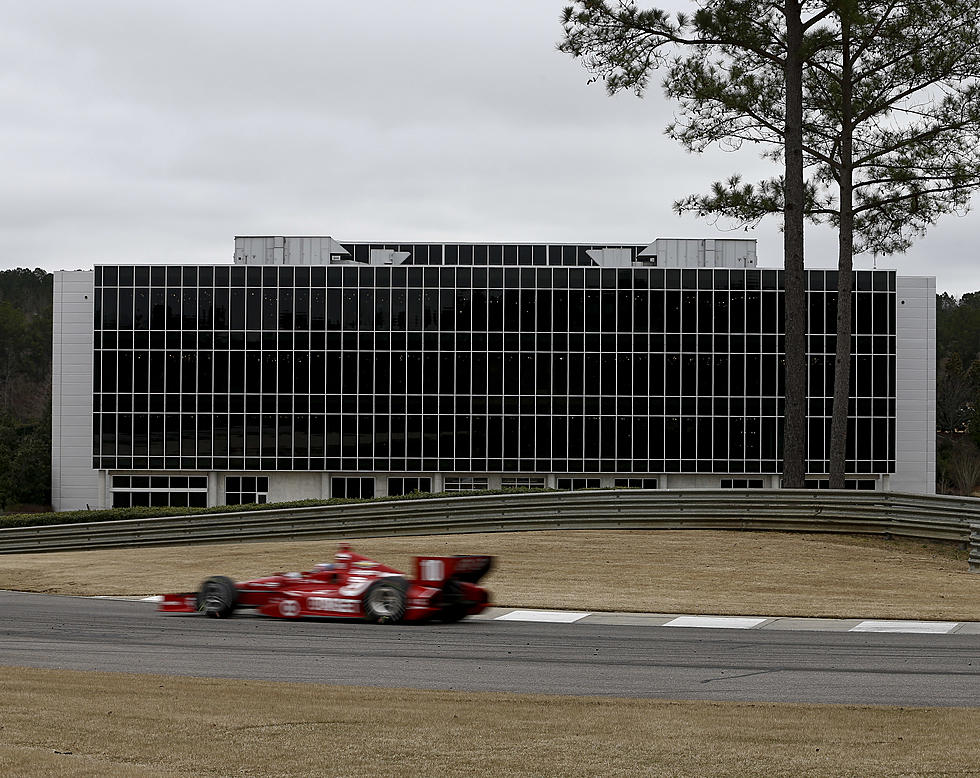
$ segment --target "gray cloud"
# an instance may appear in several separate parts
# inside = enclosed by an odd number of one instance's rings
[[[342,239],[449,240],[649,241],[659,236],[712,236],[715,226],[673,214],[670,203],[738,170],[751,179],[771,174],[770,165],[747,152],[690,155],[662,135],[674,109],[654,90],[643,101],[626,94],[609,98],[575,61],[555,51],[562,2],[328,2],[62,2],[39,0],[30,4],[7,4],[0,40],[0,89],[6,112],[0,132],[2,267],[88,268],[95,262],[230,260],[234,234],[329,234]],[[935,274],[939,289],[960,293],[980,289],[976,216],[945,219],[907,255],[877,260],[908,274]],[[808,264],[834,266],[837,240],[822,227],[808,234]],[[782,244],[777,221],[756,228],[763,264],[778,266]]]

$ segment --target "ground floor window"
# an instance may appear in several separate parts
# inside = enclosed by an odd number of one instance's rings
[[[764,483],[763,479],[721,479],[721,488],[726,488],[743,489],[747,488],[758,489],[764,488]]]
[[[375,481],[374,477],[348,477],[336,476],[331,479],[331,491],[332,497],[339,498],[373,498],[375,495]]]
[[[877,479],[846,479],[844,483],[844,488],[854,490],[876,490]],[[804,484],[806,489],[830,489],[829,479],[806,479]]]
[[[506,477],[502,479],[502,488],[521,488],[534,489],[545,488],[545,478],[523,477]]]
[[[557,489],[563,490],[595,489],[600,488],[601,483],[601,479],[597,478],[559,478],[557,481]]]
[[[459,492],[483,490],[488,489],[488,479],[476,477],[446,477],[444,488],[446,492]]]
[[[392,496],[410,494],[414,492],[428,493],[432,491],[431,478],[427,477],[390,477],[388,480],[388,494]]]
[[[618,488],[633,488],[658,489],[658,479],[654,478],[616,478],[613,485]]]
[[[226,505],[264,504],[267,502],[269,486],[269,478],[265,476],[230,476],[225,478]]]
[[[113,508],[137,506],[162,507],[208,507],[208,476],[134,475],[118,475],[111,478],[111,503]]]

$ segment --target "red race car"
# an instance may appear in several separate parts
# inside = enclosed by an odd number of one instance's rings
[[[237,609],[253,609],[266,616],[285,618],[317,617],[360,618],[379,623],[436,620],[450,623],[482,611],[489,605],[489,591],[475,584],[492,568],[493,557],[470,555],[415,557],[413,577],[352,552],[348,545],[342,543],[332,563],[319,564],[311,571],[299,573],[279,573],[269,577],[237,583],[224,576],[208,577],[199,591],[164,595],[157,610],[172,613],[203,613],[214,618],[228,618]]]

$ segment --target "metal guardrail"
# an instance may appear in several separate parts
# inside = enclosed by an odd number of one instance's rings
[[[116,521],[0,529],[0,553],[46,552],[143,546],[281,540],[566,529],[702,529],[794,531],[880,534],[972,543],[971,569],[980,570],[980,499],[884,492],[776,490],[628,490],[615,490],[442,497]]]
[[[970,572],[980,572],[980,523],[975,523],[971,525],[970,542],[969,567]]]

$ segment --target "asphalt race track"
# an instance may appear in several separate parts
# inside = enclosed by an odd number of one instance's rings
[[[980,634],[919,635],[804,631],[744,631],[596,624],[566,624],[468,620],[455,625],[385,626],[322,620],[291,622],[245,615],[224,621],[188,616],[158,614],[151,603],[30,594],[0,591],[0,665],[395,687],[683,699],[943,706],[980,706]]]

